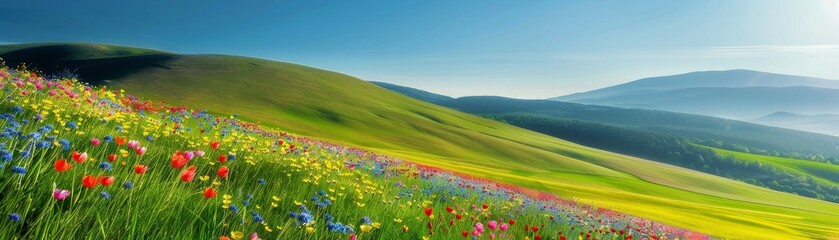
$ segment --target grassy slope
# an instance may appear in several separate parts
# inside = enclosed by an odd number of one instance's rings
[[[119,61],[132,63],[130,69],[107,64],[109,59],[95,61],[100,67],[80,68],[81,71],[98,71],[104,77],[89,80],[128,90],[134,94],[154,99],[165,99],[173,103],[205,108],[211,111],[238,113],[244,118],[279,127],[297,133],[368,148],[419,162],[516,184],[550,190],[559,194],[683,227],[720,236],[755,239],[780,238],[792,235],[802,238],[839,235],[835,227],[839,222],[839,205],[768,190],[729,180],[675,167],[589,148],[551,137],[411,99],[349,76],[298,65],[250,58],[214,55],[172,55],[163,53],[157,58],[122,56]],[[86,64],[91,60],[75,61],[72,54],[64,57],[64,64]],[[106,53],[85,53],[83,58],[110,55]],[[78,45],[60,45],[74,52]]]
[[[732,151],[721,149],[711,148],[722,156],[730,156],[736,159],[746,161],[758,161],[763,164],[770,164],[775,167],[784,169],[789,172],[799,173],[797,174],[812,176],[816,181],[820,181],[824,183],[835,185],[839,183],[839,165],[834,165],[823,163],[807,161],[803,161],[795,159],[761,155]]]

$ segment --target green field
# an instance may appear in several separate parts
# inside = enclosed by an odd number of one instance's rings
[[[778,168],[783,169],[790,173],[805,176],[811,176],[817,181],[828,184],[836,185],[839,184],[839,165],[830,164],[794,159],[762,155],[739,152],[721,149],[711,148],[723,157],[729,156],[741,161],[758,162],[762,164],[769,164]]]
[[[839,205],[770,190],[727,179],[667,165],[590,148],[548,136],[406,97],[350,76],[300,65],[252,58],[217,55],[185,55],[84,44],[0,47],[0,54],[10,63],[23,61],[46,71],[57,65],[77,68],[83,80],[117,89],[124,89],[135,95],[152,99],[163,99],[172,104],[182,104],[219,113],[234,113],[245,119],[280,128],[299,134],[382,152],[409,160],[514,184],[551,191],[559,195],[712,235],[740,239],[805,239],[839,237]]]

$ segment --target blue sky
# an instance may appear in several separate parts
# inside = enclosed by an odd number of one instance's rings
[[[454,96],[477,95],[496,95],[524,98],[546,98],[618,84],[644,77],[696,71],[740,68],[839,79],[839,11],[837,0],[577,1],[195,1],[138,1],[134,3],[106,0],[42,1],[35,0],[0,4],[0,42],[10,43],[67,41],[96,42],[154,48],[183,53],[219,53],[252,56],[299,63],[349,74],[363,79],[396,83]]]

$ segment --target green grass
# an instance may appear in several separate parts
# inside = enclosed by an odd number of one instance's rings
[[[265,129],[237,119],[184,110],[172,110],[167,106],[68,81],[53,82],[30,78],[29,72],[16,72],[11,78],[4,67],[0,72],[0,175],[0,211],[6,218],[0,219],[0,236],[10,239],[210,239],[231,237],[238,240],[253,233],[267,239],[353,239],[352,234],[363,239],[454,239],[477,229],[476,224],[486,224],[481,240],[494,233],[501,239],[573,237],[588,234],[595,238],[621,238],[625,234],[640,239],[656,236],[660,238],[707,239],[705,235],[555,197],[549,194],[454,174],[357,149],[290,135],[271,129]],[[85,186],[85,178],[100,179],[111,177],[116,185]],[[195,152],[194,158],[177,166],[177,156]],[[72,193],[64,200],[54,196],[55,188]],[[185,169],[193,169],[196,178],[183,180]],[[72,168],[62,168],[58,159],[69,159]],[[141,164],[149,168],[144,174],[132,169]],[[213,189],[221,196],[209,196],[204,189]],[[492,227],[492,221],[502,222],[498,230]],[[77,152],[84,152],[85,159],[77,159]],[[291,215],[305,212],[308,218]],[[134,153],[139,146],[148,151]],[[229,170],[227,175],[217,174],[224,169]],[[216,156],[227,156],[226,162]]]
[[[711,148],[723,157],[729,156],[742,161],[755,162],[759,162],[762,164],[769,164],[777,168],[783,169],[790,173],[803,176],[811,176],[817,181],[828,184],[835,185],[839,184],[839,165],[830,164],[794,159],[770,156],[732,151],[728,150]]]
[[[769,190],[722,178],[654,162],[589,148],[541,134],[412,99],[346,75],[295,64],[241,57],[216,55],[173,55],[162,59],[148,59],[125,68],[113,67],[88,69],[118,77],[107,79],[87,79],[92,82],[102,82],[114,89],[125,89],[135,95],[152,99],[164,99],[171,103],[207,109],[212,112],[238,114],[241,118],[284,129],[295,133],[381,152],[409,160],[509,183],[551,191],[561,196],[577,198],[584,202],[606,207],[705,233],[739,239],[803,239],[839,236],[839,205]],[[65,64],[82,64],[68,58]],[[71,44],[62,46],[69,49],[77,46]],[[87,55],[107,55],[107,53],[91,53]]]

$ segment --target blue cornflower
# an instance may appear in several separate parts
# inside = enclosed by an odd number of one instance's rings
[[[367,216],[361,218],[362,225],[363,224],[372,224],[372,219],[369,217],[365,217]]]
[[[7,113],[2,113],[4,114],[0,114],[0,119],[5,119],[6,121],[10,121],[14,120],[14,115]]]
[[[117,131],[123,131],[123,127],[121,126],[116,126],[115,129]]]
[[[0,160],[5,161],[3,162],[8,162],[12,160],[13,159],[13,155],[10,151],[6,150],[0,150]]]
[[[110,171],[114,170],[113,169],[113,167],[109,162],[103,161],[99,163],[99,168],[103,170]]]
[[[65,127],[72,129],[77,129],[77,127],[78,127],[76,122],[70,121],[72,122],[67,122],[65,125]]]
[[[35,144],[35,147],[40,148],[49,148],[51,145],[49,141],[40,141]]]
[[[103,140],[107,142],[113,142],[114,140],[114,138],[110,135],[106,135],[108,136],[103,137]]]
[[[300,205],[300,212],[296,213],[292,212],[290,213],[290,217],[295,218],[293,219],[297,220],[297,224],[302,225],[306,225],[312,222],[314,222],[314,218],[311,213],[305,206],[306,205]]]
[[[231,205],[230,203],[229,208],[234,214],[238,214],[239,210],[239,209],[236,205],[232,204]]]
[[[12,172],[15,173],[22,175],[26,174],[26,169],[23,167],[19,166],[15,166],[12,168]]]
[[[41,140],[39,139],[43,136],[42,135],[41,133],[36,131],[37,132],[32,132],[26,136],[26,138],[30,138],[36,140]]]
[[[46,124],[48,125],[46,125],[39,127],[38,131],[42,133],[48,133],[52,131],[54,129],[52,125]]]
[[[61,144],[64,151],[70,150],[71,146],[71,144],[69,140],[63,138],[59,140],[60,145]]]
[[[153,137],[149,135],[150,136],[146,136],[146,140],[150,142],[155,140],[154,139]]]
[[[254,211],[251,212],[251,213],[253,217],[253,221],[256,222],[260,223],[264,222],[264,218],[261,217],[258,212]]]
[[[22,107],[18,106],[14,106],[11,110],[11,112],[15,113],[19,113],[23,111]]]
[[[260,178],[259,180],[258,178],[258,183],[263,185],[267,183],[268,182],[264,179]]]
[[[333,219],[334,221],[334,217],[330,214],[328,213],[326,214],[325,215],[325,220],[328,222],[332,222]]]
[[[243,200],[243,205],[247,207],[250,207],[250,201],[246,199],[247,200]]]
[[[20,153],[21,158],[25,158],[29,156],[30,154],[31,153],[27,150],[22,150]]]
[[[126,181],[123,185],[123,186],[125,189],[129,189],[133,187],[133,183],[130,181]]]
[[[111,196],[108,192],[104,191],[103,191],[101,192],[100,193],[101,197],[106,200],[108,200],[112,197]]]
[[[232,161],[236,159],[236,156],[232,154],[229,154],[227,157],[228,160]]]
[[[20,214],[16,213],[12,213],[8,215],[8,219],[14,222],[18,222],[22,219],[21,218]]]
[[[328,223],[327,224],[327,230],[334,232],[338,232],[342,234],[345,234],[354,232],[354,231],[351,226],[340,224],[342,223],[336,223],[330,222]]]

